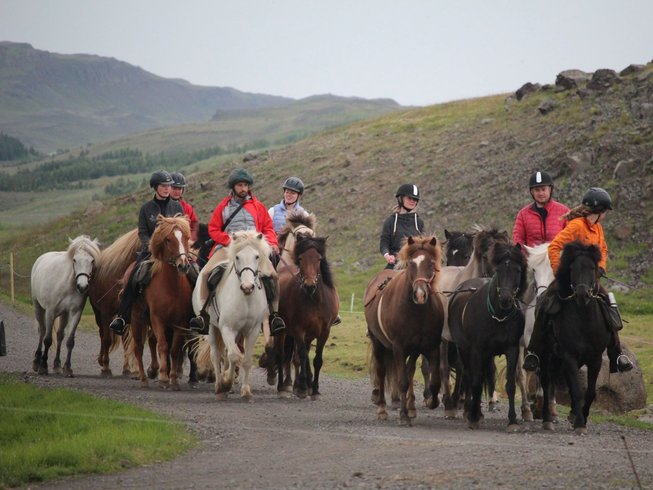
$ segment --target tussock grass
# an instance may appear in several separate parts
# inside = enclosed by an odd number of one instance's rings
[[[139,408],[69,390],[58,389],[54,390],[42,389],[20,382],[7,375],[0,375],[0,454],[0,487],[11,487],[34,482],[41,482],[70,475],[111,472],[124,468],[172,458],[193,446],[194,438],[186,432],[182,424]]]

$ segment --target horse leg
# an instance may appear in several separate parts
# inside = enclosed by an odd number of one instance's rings
[[[519,347],[516,346],[509,349],[506,353],[506,391],[508,395],[509,403],[509,409],[508,416],[509,420],[508,427],[509,432],[518,430],[518,426],[516,418],[515,402],[516,384],[516,376],[517,364],[519,357]]]
[[[551,391],[550,386],[552,383],[553,374],[551,369],[552,365],[548,357],[546,358],[542,357],[540,363],[540,369],[539,378],[543,396],[542,405],[542,410],[543,430],[553,430],[553,421],[550,402]]]
[[[409,386],[409,379],[408,370],[406,366],[406,356],[402,348],[398,346],[394,346],[393,349],[394,367],[397,374],[397,383],[399,390],[400,397],[399,424],[409,426],[413,425],[408,415],[407,398],[407,394]]]
[[[147,326],[138,322],[132,322],[130,329],[131,334],[130,348],[125,351],[125,355],[128,355],[128,350],[131,350],[136,361],[138,372],[138,378],[141,384],[141,387],[146,388],[148,387],[148,381],[145,372],[143,361],[143,353]]]
[[[575,359],[565,356],[562,362],[566,380],[569,390],[571,405],[571,411],[568,418],[571,423],[573,418],[573,426],[577,434],[583,434],[586,432],[585,427],[585,423],[583,415],[583,407],[582,402],[583,396],[578,377],[578,370]]]
[[[158,357],[157,348],[157,339],[153,332],[151,332],[147,339],[148,343],[148,347],[150,352],[150,365],[147,370],[147,375],[149,379],[156,379],[158,375],[160,368]]]
[[[220,334],[217,328],[211,325],[208,340],[210,348],[210,356],[213,367],[215,377],[214,386],[216,399],[221,400],[225,400],[227,397],[227,393],[221,392],[219,391],[222,372],[221,360],[223,352],[220,343]]]
[[[195,388],[199,382],[197,365],[194,354],[193,355],[194,348],[197,344],[199,338],[194,338],[185,341],[184,346],[186,353],[187,358],[189,362],[189,370],[188,383],[191,387]]]
[[[493,357],[488,364],[486,373],[486,378],[487,396],[489,397],[488,406],[488,411],[493,412],[498,411],[497,405],[499,404],[498,398],[498,394],[495,388],[496,372],[496,365]]]
[[[34,301],[35,316],[38,325],[39,337],[37,348],[34,355],[33,363],[32,367],[34,372],[38,372],[40,367],[41,362],[43,353],[42,347],[46,329],[45,324],[45,310]]]
[[[428,390],[428,394],[425,386],[425,397],[428,396],[425,400],[426,407],[430,409],[434,409],[438,407],[439,403],[438,395],[441,387],[441,381],[437,371],[440,363],[440,352],[439,346],[430,352],[428,360],[426,360],[426,356],[422,356],[422,367],[426,361],[426,363],[429,368],[428,379],[429,379]]]
[[[431,372],[430,365],[429,361],[425,355],[421,355],[420,369],[421,371],[424,383],[423,400],[424,405],[428,406],[430,396],[431,396],[429,388],[431,380]]]
[[[73,313],[69,320],[66,329],[70,332],[66,341],[67,353],[66,359],[63,370],[64,376],[69,377],[73,377],[73,374],[71,362],[72,353],[75,343],[75,336],[78,325],[81,318],[82,309],[77,312]]]
[[[469,369],[465,368],[465,372],[470,372],[469,381],[470,398],[468,406],[468,428],[473,429],[478,429],[480,425],[480,420],[482,416],[481,407],[481,402],[483,390],[484,370],[487,360],[482,358],[479,352],[474,352],[470,357]]]
[[[158,358],[159,367],[158,374],[158,386],[161,388],[168,388],[170,379],[169,376],[169,368],[168,361],[170,348],[165,333],[165,326],[158,318],[151,316],[150,320],[152,332],[156,339],[156,353],[154,354],[152,363]]]
[[[373,354],[371,360],[371,366],[374,370],[376,378],[378,394],[376,398],[377,412],[377,418],[380,420],[387,420],[388,416],[386,409],[385,390],[385,379],[386,375],[385,356],[385,349],[382,344],[372,337],[369,338],[372,343],[372,350]],[[375,399],[373,391],[373,399]]]
[[[292,373],[295,368],[295,380],[298,376],[298,365],[294,364],[295,355],[294,342],[293,338],[286,336],[284,343],[284,355],[282,358],[281,356],[283,372],[283,383],[282,388],[284,392],[293,393],[293,380]],[[281,363],[280,365],[279,371],[281,374]]]
[[[298,336],[295,340],[295,345],[299,358],[299,363],[300,369],[297,378],[297,387],[295,391],[295,395],[302,399],[306,398],[308,390],[307,381],[307,374],[309,358],[308,357],[308,351],[304,339]]]
[[[53,371],[57,374],[62,374],[61,363],[61,351],[64,341],[66,328],[69,320],[69,314],[65,312],[56,319],[52,329],[56,329],[56,335],[57,341],[56,345],[55,358],[53,364]]]
[[[105,378],[113,376],[109,365],[110,361],[109,354],[113,340],[113,336],[109,328],[108,323],[101,320],[98,322],[96,317],[100,339],[100,351],[98,355],[98,363],[101,368],[100,376]]]
[[[183,372],[183,353],[184,335],[181,330],[173,327],[172,342],[170,350],[170,388],[174,391],[180,391],[179,378]]]
[[[315,401],[319,399],[320,395],[319,388],[319,376],[323,363],[323,352],[328,336],[324,336],[316,341],[316,345],[315,354],[313,362],[314,370],[314,376],[312,382],[312,388],[311,399]]]
[[[242,361],[243,356],[236,342],[236,335],[227,327],[220,330],[226,349],[226,358],[227,364],[218,383],[219,384],[217,394],[222,395],[226,398],[227,394],[231,391],[235,376],[235,369]]]
[[[585,425],[579,434],[586,434],[587,432],[586,425],[588,421],[590,409],[596,395],[596,383],[601,366],[602,356],[598,356],[595,360],[587,365],[587,386],[582,414],[584,419]],[[575,433],[579,433],[578,428]]]
[[[50,348],[52,344],[52,336],[53,326],[55,319],[51,312],[45,311],[45,335],[43,339],[43,352],[38,370],[38,374],[43,375],[48,375],[48,353]]]
[[[414,392],[414,375],[416,368],[417,356],[409,356],[407,367],[408,382],[407,401],[406,400],[407,408],[407,412],[409,419],[413,419],[417,416],[415,402],[416,398]]]
[[[530,406],[528,396],[528,392],[526,380],[526,372],[522,369],[524,353],[523,346],[520,346],[516,369],[516,381],[520,391],[521,397],[521,410],[522,420],[532,422],[533,420],[533,415]]]
[[[457,401],[453,400],[451,387],[450,374],[450,368],[448,356],[449,352],[449,342],[443,338],[440,344],[440,381],[442,385],[443,393],[443,399],[445,419],[453,419],[456,417],[457,407]],[[459,375],[457,375],[458,380]]]
[[[258,327],[250,330],[250,331],[244,340],[244,358],[242,363],[243,377],[241,385],[241,397],[249,400],[252,396],[252,393],[249,380],[252,364],[252,355],[259,333]]]

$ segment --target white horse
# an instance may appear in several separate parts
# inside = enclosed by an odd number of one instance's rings
[[[216,292],[207,309],[210,319],[208,342],[211,350],[211,360],[216,377],[215,387],[216,399],[225,400],[234,382],[236,367],[241,365],[243,377],[241,385],[241,396],[248,399],[252,395],[249,383],[253,349],[268,311],[266,296],[259,275],[272,250],[263,235],[255,231],[240,231],[233,234],[231,242],[227,250],[228,257],[226,270],[216,288]],[[197,310],[197,287],[192,296]],[[238,338],[243,338],[243,352],[238,345]]]
[[[72,377],[71,357],[76,329],[86,302],[89,286],[100,251],[97,240],[91,240],[88,236],[82,235],[70,241],[67,251],[54,251],[45,253],[37,258],[31,270],[31,296],[39,331],[39,341],[33,362],[33,369],[40,374],[48,374],[48,353],[52,343],[53,328],[56,319],[58,319],[56,358],[52,367],[57,374],[61,372],[60,352],[66,329],[70,329],[67,341],[67,356],[63,371],[64,376]]]

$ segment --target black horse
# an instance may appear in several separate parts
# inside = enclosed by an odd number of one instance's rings
[[[524,318],[519,303],[527,289],[527,262],[519,244],[515,245],[499,242],[493,245],[489,258],[494,272],[492,278],[474,278],[461,283],[449,302],[449,326],[463,366],[463,384],[465,392],[465,414],[469,428],[476,429],[482,416],[481,405],[482,390],[495,356],[505,354],[507,362],[507,374],[506,389],[509,399],[509,431],[517,428],[515,405],[515,374],[519,353],[519,343],[524,327]]]
[[[446,262],[446,266],[466,266],[470,259],[473,249],[473,234],[457,231],[450,232],[446,229],[444,230],[446,241],[445,240]]]
[[[593,245],[586,246],[577,241],[567,244],[564,248],[555,282],[549,287],[557,290],[559,312],[549,316],[551,324],[550,347],[543,357],[540,379],[544,391],[543,426],[545,430],[553,430],[552,417],[549,407],[549,397],[552,392],[552,384],[558,375],[563,375],[568,387],[570,395],[574,429],[577,434],[585,434],[587,421],[591,405],[596,395],[596,382],[601,366],[603,352],[611,341],[611,333],[604,317],[600,303],[599,290],[599,263],[601,256],[599,248]],[[587,387],[584,399],[578,378],[578,370],[583,365],[587,366]]]

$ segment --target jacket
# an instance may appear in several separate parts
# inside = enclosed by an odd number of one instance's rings
[[[388,253],[392,255],[397,255],[401,247],[403,238],[410,236],[422,236],[424,229],[424,225],[423,220],[419,217],[417,213],[394,213],[385,220],[381,233],[379,250],[382,255]]]
[[[184,214],[188,217],[190,224],[191,235],[191,239],[194,243],[197,239],[199,227],[199,221],[194,210],[193,206],[184,200],[179,198],[179,202],[183,208]]]
[[[520,244],[530,246],[535,246],[552,241],[557,234],[565,227],[566,221],[559,218],[570,210],[564,205],[552,199],[543,207],[546,211],[546,218],[544,221],[536,209],[536,204],[532,203],[522,208],[517,215],[514,225],[512,239],[515,244]]]
[[[580,217],[570,220],[567,225],[553,240],[549,245],[548,249],[548,253],[552,269],[556,273],[560,263],[560,256],[565,245],[573,241],[578,240],[587,245],[593,244],[598,246],[601,251],[601,259],[598,266],[606,270],[608,251],[607,245],[605,241],[602,225],[599,223],[590,226],[585,218]]]
[[[273,222],[274,229],[278,234],[286,223],[286,218],[287,212],[294,213],[301,213],[308,214],[302,206],[297,202],[289,209],[287,209],[284,203],[284,201],[282,198],[281,202],[269,208],[268,212]]]
[[[244,221],[235,217],[233,221],[227,226],[226,230],[222,230],[223,223],[228,219],[230,213],[225,212],[233,198],[231,195],[222,200],[214,210],[211,218],[208,224],[208,231],[211,238],[215,241],[216,245],[228,246],[231,240],[229,235],[229,231],[237,231],[245,229],[243,224],[236,228],[236,223],[241,223],[252,222],[255,229],[263,234],[270,246],[277,247],[278,243],[271,219],[266,208],[260,201],[250,194],[243,207],[238,213],[249,213],[248,219]]]
[[[168,197],[165,202],[163,214],[156,198],[146,202],[141,208],[139,212],[138,229],[138,235],[144,251],[148,248],[150,239],[156,227],[157,222],[157,218],[161,213],[166,217],[172,217],[178,214],[184,214],[184,211],[180,203]]]

